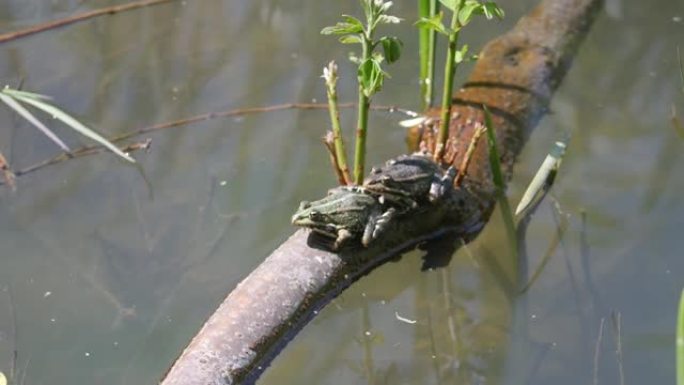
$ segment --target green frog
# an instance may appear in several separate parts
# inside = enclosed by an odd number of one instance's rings
[[[348,245],[351,241],[360,239],[362,245],[366,247],[375,239],[381,235],[396,213],[396,208],[384,209],[375,197],[362,187],[341,186],[331,189],[326,197],[313,202],[302,202],[292,218],[292,223],[297,226],[306,227],[319,234],[334,241],[332,246],[332,250],[338,250],[343,246]]]
[[[441,198],[452,186],[456,173],[456,169],[452,167],[445,171],[433,161],[428,153],[418,152],[410,155],[402,155],[386,162],[384,166],[372,169],[370,175],[364,180],[363,187],[369,192],[377,196],[379,201],[383,204],[387,201],[405,209],[416,207],[419,202],[433,202]]]

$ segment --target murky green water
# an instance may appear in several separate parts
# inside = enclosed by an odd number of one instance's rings
[[[684,115],[684,102],[676,62],[676,44],[684,45],[684,4],[677,1],[612,0],[587,40],[553,103],[554,113],[545,118],[525,148],[509,192],[515,202],[555,139],[568,132],[573,138],[553,195],[570,218],[569,229],[546,269],[527,294],[510,302],[506,239],[497,215],[473,245],[455,255],[448,267],[421,273],[419,251],[381,268],[349,289],[298,335],[264,375],[261,384],[590,384],[597,372],[599,383],[620,383],[610,309],[620,313],[623,373],[626,383],[674,383],[674,320],[679,292],[684,285],[682,175],[684,138],[678,137],[668,121],[672,104]],[[232,119],[218,119],[141,137],[153,139],[150,153],[136,153],[148,180],[110,155],[73,160],[20,177],[16,194],[0,187],[0,371],[10,374],[13,348],[18,351],[17,369],[25,373],[25,384],[153,384],[228,291],[293,231],[287,220],[299,200],[318,196],[334,183],[320,138],[328,124],[324,111],[287,111]],[[198,114],[240,107],[325,99],[320,70],[331,57],[343,62],[342,99],[353,100],[352,68],[344,60],[347,50],[317,32],[356,5],[345,2],[198,0],[163,5],[75,25],[0,45],[0,81],[54,96],[58,104],[107,134]],[[0,150],[18,170],[56,154],[55,146],[5,108],[0,108]],[[118,3],[113,1],[7,0],[0,4],[0,31],[9,31],[76,12]],[[377,102],[417,108],[417,67],[411,55],[416,38],[406,25],[396,30],[406,43],[406,58],[389,69],[393,76]],[[371,163],[403,152],[403,131],[395,124],[402,117],[378,113],[372,116]],[[527,233],[532,267],[536,266],[556,230],[554,210],[545,203]],[[536,2],[505,2],[508,18],[503,24],[476,24],[466,36],[474,47],[507,29]],[[414,20],[413,1],[396,5],[396,14]],[[606,317],[597,370],[594,359],[600,322]],[[76,147],[80,139],[61,126],[57,131]],[[354,117],[345,113],[348,128]]]

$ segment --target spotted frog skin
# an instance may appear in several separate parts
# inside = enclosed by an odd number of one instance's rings
[[[312,202],[302,202],[292,218],[292,223],[297,226],[306,227],[321,235],[334,240],[332,250],[337,250],[355,240],[360,239],[362,245],[367,246],[385,230],[388,223],[396,212],[394,208],[385,209],[372,194],[361,187],[351,187],[344,186],[331,189],[326,197]]]
[[[406,209],[415,207],[418,203],[427,201],[433,202],[441,198],[452,185],[457,171],[452,167],[445,171],[436,163],[432,160],[429,154],[420,152],[409,155],[402,155],[388,161],[381,167],[372,169],[370,175],[364,180],[363,187],[370,193],[376,195],[381,203],[387,202]]]

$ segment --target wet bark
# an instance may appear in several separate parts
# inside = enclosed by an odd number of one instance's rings
[[[306,230],[298,230],[232,291],[189,344],[167,373],[161,383],[165,385],[252,384],[275,356],[312,317],[333,298],[361,276],[369,273],[373,268],[422,242],[448,233],[466,239],[472,238],[488,219],[495,202],[486,145],[483,140],[476,150],[467,172],[464,186],[468,186],[468,194],[450,193],[441,203],[422,207],[392,224],[387,236],[371,244],[369,248],[336,253],[328,252],[314,245],[315,238]],[[482,104],[486,104],[493,113],[500,154],[506,179],[510,179],[514,162],[535,125],[547,110],[552,95],[567,71],[581,41],[588,31],[601,5],[601,0],[546,0],[519,21],[514,29],[489,43],[484,49],[467,83],[456,94],[446,158],[459,165],[474,132],[483,123]],[[430,149],[434,148],[434,132],[430,127],[411,131],[412,145]],[[438,117],[438,111],[430,111],[431,115]]]

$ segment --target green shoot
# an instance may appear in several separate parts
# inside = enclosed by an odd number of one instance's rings
[[[458,40],[461,29],[471,22],[475,15],[484,15],[488,20],[494,17],[503,18],[505,12],[493,2],[487,2],[483,3],[478,0],[439,0],[441,4],[452,12],[451,21],[448,28],[442,23],[443,13],[427,18],[422,18],[415,24],[419,27],[433,30],[447,37],[449,42],[444,73],[444,84],[442,98],[441,118],[434,157],[436,161],[441,161],[445,150],[451,113],[453,84],[456,70],[459,64],[474,57],[467,55],[468,48],[466,44],[459,49]]]
[[[20,103],[27,104],[44,112],[53,118],[61,121],[68,126],[83,135],[97,142],[132,164],[136,161],[109,141],[100,135],[60,109],[46,102],[50,97],[43,95],[11,89],[6,87],[0,91],[0,100],[32,124],[38,128],[47,136],[56,143],[66,152],[70,151],[68,147],[50,130]]]
[[[554,180],[562,161],[567,145],[565,141],[557,141],[545,159],[525,191],[516,209],[515,214],[517,216],[529,208],[534,201],[543,197],[553,184]]]
[[[336,85],[338,79],[336,62],[332,61],[324,68],[323,75],[326,85],[328,103],[333,136],[334,152],[337,170],[335,170],[341,178],[347,186],[352,183],[347,163],[346,151],[341,132]]]
[[[419,47],[420,69],[420,92],[423,111],[432,107],[434,92],[434,64],[436,41],[436,30],[428,28],[419,28]],[[419,15],[421,19],[430,19],[438,14],[439,4],[437,0],[418,0]]]
[[[371,97],[381,89],[385,78],[388,74],[382,69],[382,62],[386,60],[389,64],[397,61],[400,57],[402,45],[401,41],[395,37],[387,36],[374,40],[375,29],[381,24],[397,24],[402,20],[395,16],[388,15],[387,12],[392,5],[392,1],[378,0],[360,0],[365,16],[366,25],[353,16],[343,15],[343,21],[338,23],[334,26],[324,28],[321,33],[325,35],[341,35],[339,40],[344,44],[361,44],[361,57],[351,56],[351,61],[358,65],[357,78],[359,86],[358,97],[358,115],[355,146],[354,183],[361,184],[364,177],[364,169],[366,146],[366,137]],[[378,46],[382,47],[383,54],[374,51]]]
[[[678,316],[677,320],[676,333],[676,359],[677,385],[684,385],[684,290],[682,290],[679,303]]]
[[[518,250],[518,246],[516,234],[516,229],[512,213],[509,202],[505,194],[505,184],[501,167],[500,158],[498,152],[494,129],[490,112],[487,107],[483,105],[489,153],[489,158],[490,166],[496,191],[496,196],[506,228],[509,244],[515,260],[517,260]]]

